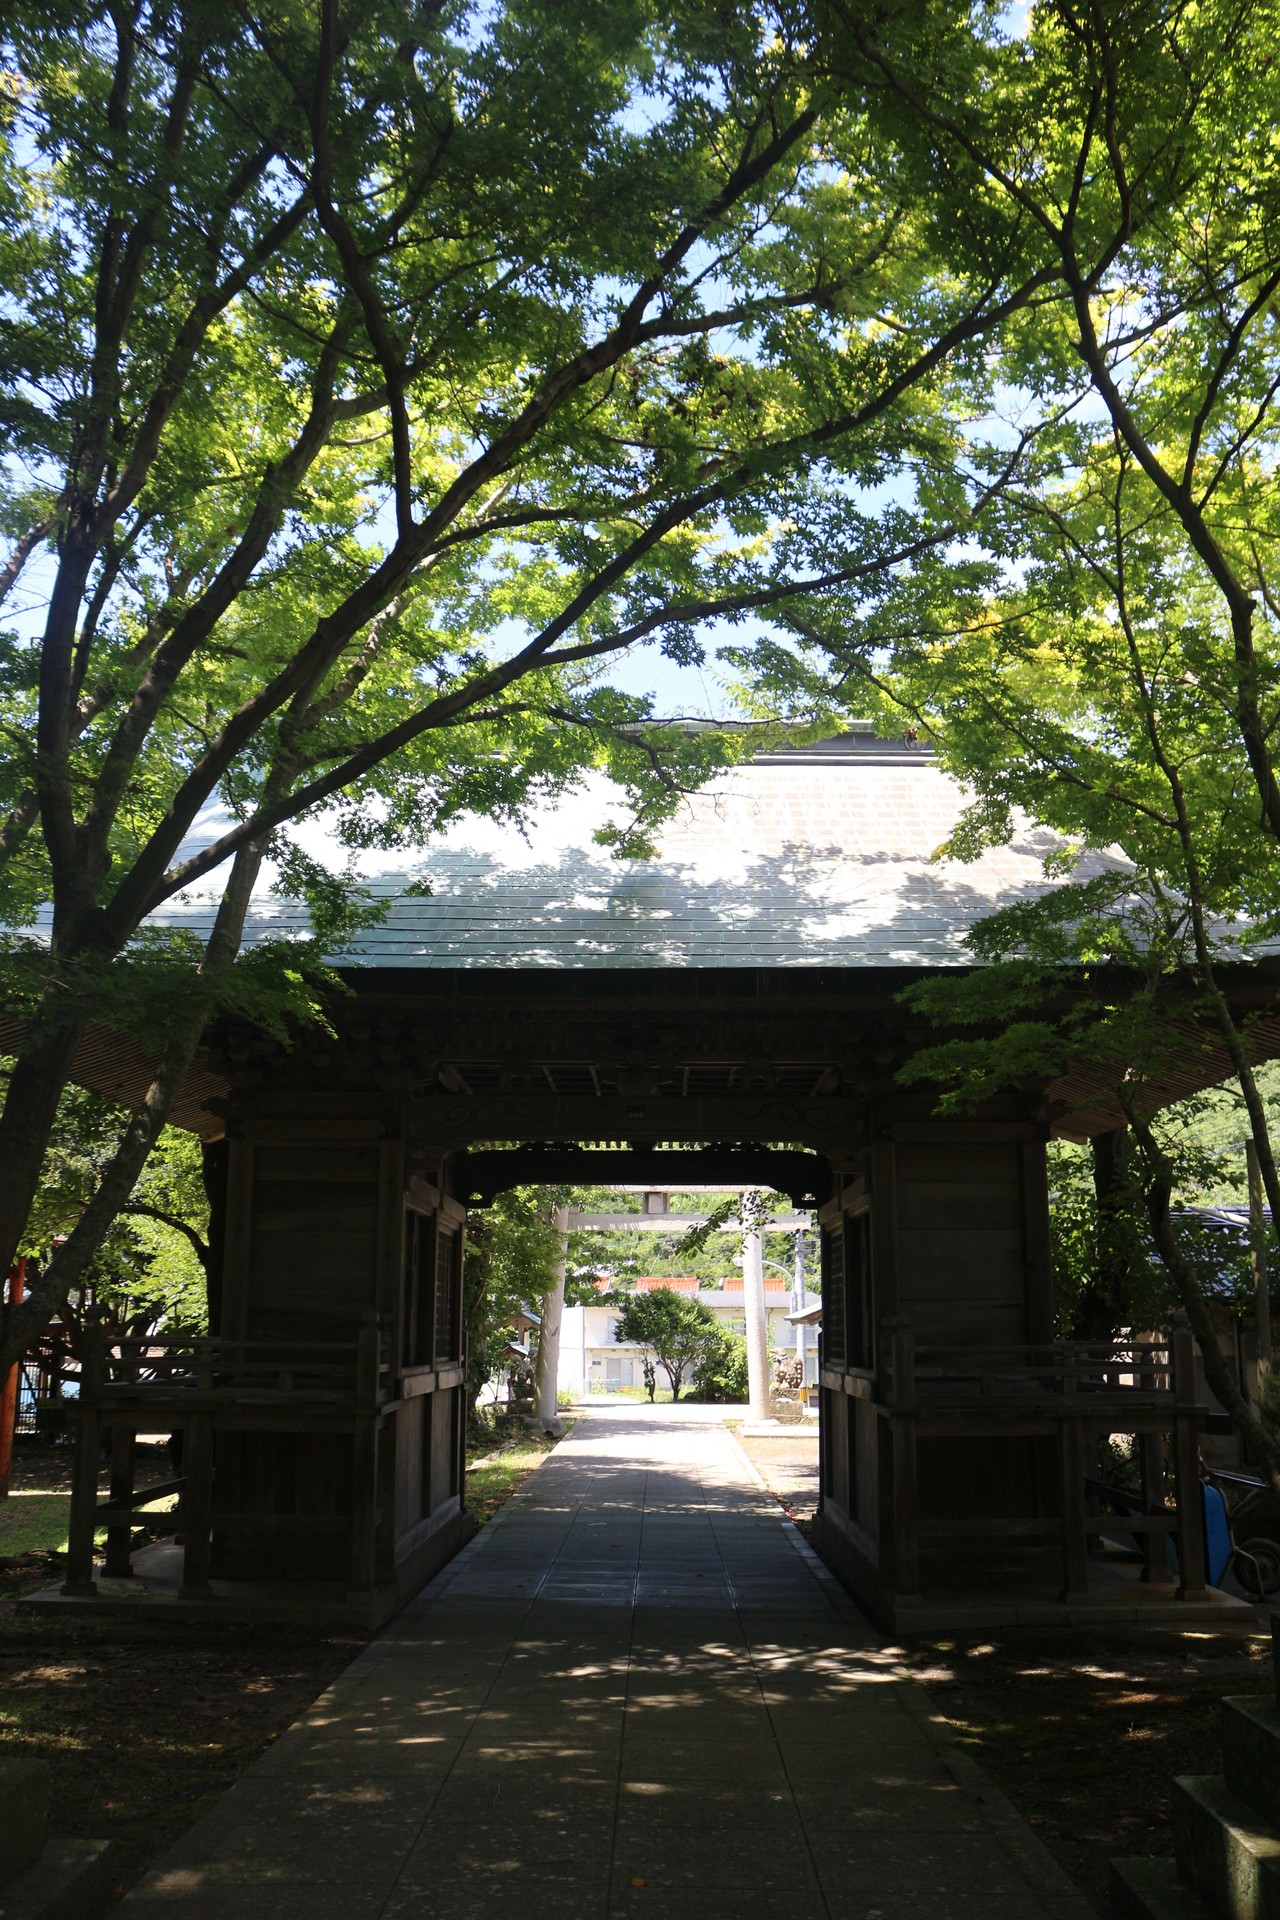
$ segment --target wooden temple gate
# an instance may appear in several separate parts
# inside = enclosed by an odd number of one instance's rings
[[[475,1005],[474,982],[435,980],[432,1019],[401,982],[366,994],[358,1025],[289,1050],[246,1030],[224,1036],[225,1109],[221,1324],[217,1335],[184,1348],[117,1349],[110,1380],[86,1377],[69,1591],[90,1591],[92,1527],[108,1526],[107,1576],[125,1574],[127,1527],[147,1509],[131,1477],[135,1434],[181,1432],[181,1517],[188,1598],[220,1580],[309,1582],[344,1596],[363,1619],[385,1620],[464,1539],[462,1241],[466,1209],[513,1183],[644,1181],[773,1185],[816,1211],[822,1239],[823,1311],[820,1546],[874,1617],[894,1631],[1080,1605],[1096,1586],[1087,1544],[1100,1528],[1085,1499],[1100,1436],[1137,1434],[1144,1511],[1124,1528],[1144,1542],[1143,1601],[1203,1601],[1193,1365],[1185,1334],[1163,1347],[1108,1349],[1053,1341],[1044,1120],[1017,1116],[1012,1096],[982,1119],[936,1119],[882,1067],[868,1077],[847,1066],[890,1029],[892,1013],[867,987],[795,978],[753,1014],[776,1065],[725,1062],[723,1053],[760,981],[654,980],[530,984],[510,977]],[[626,1070],[631,1092],[611,1088],[608,1036],[653,1035],[650,1065]],[[93,1494],[100,1434],[110,1441],[113,1479],[106,1503]],[[828,1058],[802,1057],[817,1020],[814,989],[821,991]],[[497,1033],[511,1051],[486,1064],[477,1050]],[[1093,1592],[1092,1605],[1136,1605],[1129,1592]],[[1174,1583],[1166,1553],[1170,1537],[1190,1577]],[[532,1143],[520,1151],[485,1149],[494,1138]],[[388,1088],[387,1060],[410,1090]]]
[[[824,1299],[820,1546],[875,1618],[895,1630],[1074,1608],[1095,1585],[1087,1491],[1094,1442],[1111,1431],[1134,1435],[1146,1483],[1132,1532],[1145,1546],[1122,1605],[1202,1605],[1194,1405],[1185,1342],[1121,1354],[1054,1343],[1045,1147],[1055,1130],[1079,1139],[1117,1125],[1114,1091],[1095,1062],[993,1098],[966,1118],[939,1117],[929,1091],[901,1084],[900,1067],[936,1035],[902,1005],[902,986],[963,958],[962,928],[1009,893],[1008,856],[984,891],[968,867],[952,898],[928,858],[960,803],[927,761],[864,742],[846,754],[774,756],[735,773],[751,803],[708,802],[685,838],[613,898],[589,892],[620,884],[581,864],[588,826],[551,867],[504,877],[472,855],[434,879],[432,899],[405,898],[345,973],[352,992],[291,1046],[243,1024],[215,1031],[178,1117],[205,1135],[221,1281],[210,1341],[163,1359],[137,1353],[109,1385],[88,1383],[71,1586],[88,1588],[97,1430],[112,1436],[109,1571],[123,1572],[126,1516],[146,1510],[130,1472],[134,1433],[181,1431],[187,1592],[224,1580],[291,1579],[347,1595],[362,1619],[385,1620],[464,1540],[462,1240],[466,1209],[495,1191],[494,1151],[518,1144],[508,1182],[607,1180],[775,1185],[818,1211]],[[1231,989],[1259,1044],[1280,1051],[1271,972],[1243,969]],[[1160,1097],[1176,1097],[1225,1071],[1208,1046],[1192,1047]],[[831,933],[820,918],[843,887],[847,905]],[[1176,1539],[1182,1585],[1169,1580],[1166,1537]],[[615,1146],[605,1165],[577,1142]]]

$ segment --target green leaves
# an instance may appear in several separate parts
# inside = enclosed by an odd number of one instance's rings
[[[641,1293],[613,1295],[619,1309],[614,1336],[621,1343],[638,1345],[650,1351],[669,1377],[674,1398],[678,1396],[683,1374],[695,1368],[703,1357],[720,1359],[723,1345],[719,1325],[710,1309],[692,1295],[661,1286]]]
[[[626,787],[633,817],[605,839],[640,854],[683,793],[747,744],[671,728],[610,683],[610,662],[643,641],[686,663],[726,624],[749,710],[829,726],[850,710],[925,730],[974,791],[952,851],[974,853],[1031,811],[1086,856],[1065,916],[1009,917],[974,955],[1026,954],[1043,967],[1175,967],[1203,937],[1185,907],[1189,855],[1216,949],[1273,920],[1280,799],[1269,764],[1280,699],[1274,625],[1275,299],[1280,291],[1280,174],[1265,77],[1277,23],[1244,4],[1036,7],[1019,35],[998,11],[925,0],[881,11],[600,1],[587,11],[544,0],[423,10],[396,0],[337,11],[298,5],[250,15],[199,5],[9,9],[0,60],[0,465],[6,750],[0,772],[0,916],[14,932],[0,988],[8,1004],[70,1024],[94,1014],[174,1037],[200,1011],[232,1010],[285,1032],[330,990],[316,961],[380,910],[360,892],[361,848],[418,848],[468,810],[511,821],[600,767]],[[236,955],[243,907],[267,850],[310,912],[313,941]],[[233,873],[212,946],[136,936],[149,914],[197,883],[221,889]],[[1064,1031],[1028,1004],[1004,1040],[1008,1071],[1049,1072]],[[0,1118],[0,1259],[39,1171],[10,1172],[17,1117]],[[290,823],[318,813],[334,834],[333,862],[299,853]],[[23,938],[45,904],[48,947]]]

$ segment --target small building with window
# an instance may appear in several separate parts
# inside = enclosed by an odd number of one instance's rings
[[[558,1388],[575,1394],[606,1393],[642,1387],[644,1350],[638,1345],[617,1340],[617,1307],[603,1297],[600,1302],[566,1307],[562,1321],[558,1377]],[[634,1291],[647,1292],[665,1288],[694,1295],[731,1331],[745,1333],[745,1303],[741,1283],[707,1288],[694,1277],[645,1276],[634,1281]],[[794,1331],[786,1318],[791,1309],[791,1292],[784,1279],[766,1273],[765,1294],[770,1351],[794,1347]],[[616,1282],[603,1278],[595,1283],[602,1296],[614,1291]],[[819,1306],[818,1295],[806,1294],[807,1306]]]

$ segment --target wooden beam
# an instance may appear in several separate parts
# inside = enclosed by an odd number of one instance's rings
[[[648,1215],[624,1213],[582,1212],[570,1209],[568,1213],[568,1231],[587,1230],[630,1231],[642,1233],[659,1233],[671,1231],[681,1234],[704,1224],[710,1216],[693,1214]],[[764,1233],[809,1231],[814,1223],[810,1213],[789,1213],[771,1217],[763,1226]],[[742,1223],[735,1218],[722,1223],[721,1232],[740,1231]]]
[[[762,1145],[713,1143],[687,1148],[662,1148],[644,1141],[619,1148],[586,1148],[562,1141],[506,1149],[461,1151],[454,1157],[454,1184],[460,1201],[485,1207],[501,1192],[517,1185],[613,1185],[618,1181],[644,1181],[648,1189],[682,1190],[682,1175],[703,1185],[720,1179],[728,1188],[771,1188],[787,1193],[795,1207],[821,1205],[830,1195],[832,1180],[830,1163],[824,1156],[796,1149],[777,1149]]]

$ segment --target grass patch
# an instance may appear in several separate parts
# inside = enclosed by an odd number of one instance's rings
[[[18,1561],[30,1556],[63,1555],[68,1546],[72,1450],[37,1442],[23,1444],[15,1449],[10,1494],[0,1501],[0,1563]],[[153,1446],[138,1449],[138,1496],[141,1501],[147,1484],[171,1476],[167,1455],[161,1447]],[[150,1509],[162,1530],[165,1514],[177,1507],[177,1494],[157,1500]],[[105,1465],[99,1477],[99,1498],[106,1498],[108,1477]],[[105,1527],[98,1528],[94,1539],[99,1546],[105,1542]],[[148,1538],[148,1528],[135,1532],[135,1542]]]
[[[539,1433],[528,1433],[523,1430],[504,1439],[495,1434],[496,1450],[482,1456],[466,1470],[466,1505],[479,1525],[485,1525],[558,1443],[555,1438]],[[565,1432],[569,1431],[573,1423],[565,1421]]]
[[[13,1557],[37,1551],[66,1551],[69,1522],[69,1495],[62,1491],[37,1491],[15,1488],[0,1504],[0,1557]]]

